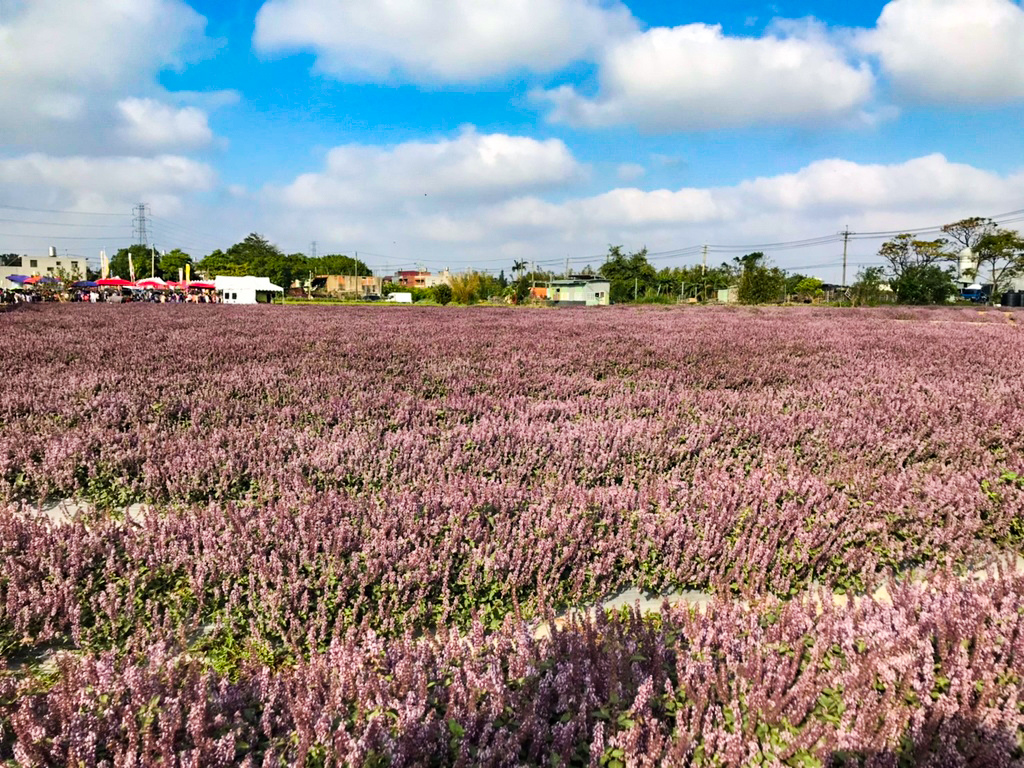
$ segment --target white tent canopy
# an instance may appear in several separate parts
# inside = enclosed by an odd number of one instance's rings
[[[214,283],[217,292],[226,304],[247,304],[270,303],[275,293],[283,293],[283,288],[272,283],[268,277],[246,276],[239,277],[229,276],[216,276]]]

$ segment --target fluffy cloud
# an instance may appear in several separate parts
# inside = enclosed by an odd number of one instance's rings
[[[635,22],[626,8],[614,0],[435,0],[365,0],[339,3],[334,0],[268,0],[257,16],[254,43],[261,51],[310,50],[317,52],[319,68],[337,76],[382,79],[397,74],[416,81],[476,81],[515,70],[551,71],[591,54],[615,36],[633,30]]]
[[[932,154],[899,164],[887,165],[872,164],[866,165],[835,159],[818,161],[795,173],[744,182],[733,190],[745,204],[761,210],[768,208],[779,211],[853,212],[867,210],[927,211],[954,205],[960,200],[998,207],[1008,200],[1019,199],[1024,191],[1024,174],[1005,177],[964,164],[952,163],[940,154]]]
[[[208,124],[206,113],[195,107],[176,108],[152,99],[129,98],[118,102],[117,107],[121,120],[120,134],[131,144],[148,149],[159,149],[169,147],[200,147],[209,144],[213,136]]]
[[[270,194],[291,206],[308,209],[329,209],[341,206],[362,208],[448,205],[461,200],[479,201],[534,189],[559,185],[578,177],[583,171],[566,146],[559,140],[540,140],[502,134],[481,134],[468,127],[455,139],[432,142],[415,141],[384,148],[357,145],[336,147],[329,152],[323,172],[304,174],[284,189],[271,190]]]
[[[164,155],[149,158],[137,157],[92,157],[84,156],[56,157],[40,153],[33,153],[19,157],[0,160],[0,183],[6,193],[23,204],[35,204],[71,210],[106,211],[127,214],[133,204],[142,198],[168,215],[179,209],[183,198],[193,193],[210,189],[215,181],[215,172],[207,165],[182,156]]]
[[[860,35],[858,41],[861,49],[878,57],[882,68],[901,97],[916,102],[990,104],[1010,103],[1024,99],[1024,8],[1011,0],[894,0],[885,6],[875,28]]]
[[[863,106],[872,94],[874,78],[867,64],[853,65],[814,25],[793,26],[759,38],[725,36],[719,26],[693,24],[671,28],[656,28],[617,41],[600,58],[600,90],[596,98],[587,98],[568,85],[542,95],[554,105],[553,120],[591,127],[631,122],[650,130],[696,130],[761,123],[778,123],[847,116]]]
[[[302,243],[309,231],[324,233],[321,248],[359,247],[380,253],[405,252],[436,266],[508,267],[507,261],[514,258],[552,259],[561,267],[567,254],[579,266],[606,250],[609,242],[664,251],[706,242],[726,244],[775,242],[835,233],[848,223],[855,231],[895,230],[943,223],[968,215],[995,215],[1006,208],[1006,201],[1024,198],[1024,173],[1002,175],[951,161],[939,153],[892,164],[860,164],[838,159],[821,160],[791,173],[747,180],[727,187],[663,189],[617,188],[595,195],[555,199],[525,193],[512,184],[489,198],[466,193],[464,186],[452,186],[461,191],[438,206],[397,182],[392,187],[377,187],[377,176],[371,176],[376,202],[363,197],[358,215],[352,216],[351,198],[318,197],[314,208],[303,194],[294,198],[295,184],[271,197],[278,210],[269,216],[273,237]],[[839,253],[833,245],[818,249],[768,252],[775,261],[786,268],[834,262],[836,267],[814,270],[837,279]],[[851,263],[873,258],[879,243],[865,240],[851,246]],[[393,164],[381,177],[397,169]]]
[[[205,20],[181,0],[94,0],[88,3],[59,0],[34,0],[15,4],[13,12],[0,19],[0,129],[6,147],[80,149],[104,145],[110,132],[105,129],[117,102],[130,95],[159,92],[155,75],[165,69],[182,67],[186,61],[185,52],[202,45]]]
[[[880,216],[901,218],[903,228],[938,222],[972,212],[997,214],[1007,201],[1024,197],[1024,173],[1002,176],[964,164],[953,163],[939,153],[889,165],[864,165],[837,159],[821,160],[795,172],[745,181],[730,187],[645,190],[629,188],[617,189],[595,196],[551,204],[534,198],[518,199],[487,209],[486,221],[506,229],[566,229],[579,237],[606,227],[620,233],[631,231],[642,235],[646,230],[668,226],[681,230],[697,224],[713,230],[721,225],[732,231],[760,217],[764,223],[761,239],[778,240],[771,232],[784,219],[806,223],[800,237],[821,235],[811,228],[813,221],[830,228],[850,220],[871,221]]]

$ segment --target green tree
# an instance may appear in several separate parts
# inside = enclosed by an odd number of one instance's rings
[[[797,289],[800,283],[808,276],[798,273],[786,275],[785,288],[787,296],[794,296],[798,293]]]
[[[991,300],[998,301],[1000,296],[1011,287],[1011,282],[1024,273],[1024,239],[1016,231],[992,229],[977,241],[972,249],[977,268],[969,271],[971,279],[986,279],[992,285]]]
[[[514,283],[512,287],[514,303],[518,305],[524,303],[530,295],[531,284],[527,276],[523,275]]]
[[[237,259],[218,249],[209,254],[196,265],[198,271],[204,274],[207,278],[212,279],[219,275],[230,276],[243,276],[248,274],[248,264]]]
[[[738,298],[741,303],[750,304],[776,303],[781,301],[785,298],[786,282],[785,273],[776,267],[768,266],[766,256],[759,251],[734,259],[741,269],[738,286]]]
[[[885,281],[883,267],[866,267],[857,273],[856,280],[849,290],[852,306],[875,306],[880,302],[883,294],[882,287]]]
[[[900,234],[880,247],[879,256],[887,262],[889,275],[895,279],[900,278],[905,271],[913,267],[921,267],[933,265],[952,260],[955,256],[950,254],[946,248],[948,241],[944,239],[940,239],[928,241],[916,239],[912,234]]]
[[[443,306],[451,302],[453,294],[452,287],[446,283],[442,283],[432,287],[432,295],[435,302]]]
[[[811,277],[804,277],[796,284],[794,292],[800,298],[806,300],[813,300],[820,297],[822,294],[823,281],[817,278]]]
[[[480,273],[480,281],[479,298],[482,300],[489,300],[496,297],[501,297],[504,293],[505,287],[501,279],[485,273]]]
[[[307,260],[305,256],[299,253],[286,255],[276,246],[257,233],[251,233],[241,242],[231,246],[226,252],[215,251],[201,261],[198,267],[210,280],[218,275],[239,276],[243,275],[266,276],[275,284],[287,290],[292,284],[293,280],[306,274]]]
[[[311,271],[314,275],[343,275],[372,276],[372,271],[363,261],[344,254],[328,254],[314,259],[306,259],[306,265],[307,271]]]
[[[112,276],[116,276],[126,279],[130,279],[131,273],[129,262],[130,253],[136,281],[150,277],[161,276],[158,265],[154,276],[153,262],[158,260],[149,246],[137,244],[129,247],[120,249],[110,260],[110,272]]]
[[[66,286],[77,281],[86,279],[86,274],[79,269],[75,269],[59,267],[55,271],[53,276],[60,280],[62,284]]]
[[[995,222],[991,219],[982,217],[970,217],[942,226],[941,231],[949,237],[949,245],[953,247],[956,257],[964,249],[969,249],[973,251],[983,237],[992,233],[996,228]]]
[[[907,304],[943,304],[956,293],[956,287],[953,281],[953,268],[943,268],[931,262],[931,264],[917,264],[906,267],[897,278],[893,279],[890,284],[899,302]]]
[[[162,255],[158,262],[158,269],[160,276],[167,280],[178,280],[179,268],[183,273],[185,266],[193,263],[190,255],[178,249],[175,249]]]
[[[599,270],[599,274],[610,282],[610,299],[612,303],[629,303],[657,289],[657,271],[648,261],[646,248],[631,254],[624,253],[621,246],[610,246],[606,260]]]
[[[455,275],[451,278],[451,284],[452,298],[456,303],[463,304],[473,304],[481,297],[481,293],[483,286],[483,282],[479,273],[470,271],[461,274]]]

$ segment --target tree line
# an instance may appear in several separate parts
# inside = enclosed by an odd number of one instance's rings
[[[941,227],[944,237],[931,240],[920,239],[909,233],[898,235],[881,246],[878,254],[887,266],[862,273],[858,277],[872,285],[886,279],[898,303],[918,304],[933,304],[944,303],[957,292],[956,278],[988,283],[991,287],[990,298],[995,301],[1010,288],[1013,280],[1024,274],[1024,240],[1018,232],[999,227],[991,218],[969,217]],[[966,250],[970,251],[969,267],[958,274],[961,255]]]
[[[1018,232],[1000,227],[991,218],[969,217],[941,227],[942,237],[928,241],[909,233],[897,235],[880,246],[878,254],[884,265],[861,269],[846,294],[853,304],[874,304],[889,296],[900,304],[939,304],[958,294],[957,278],[989,283],[991,300],[997,301],[1015,279],[1024,275],[1024,240]],[[823,282],[812,276],[789,273],[773,265],[763,252],[753,252],[715,266],[691,265],[658,269],[649,262],[647,248],[629,254],[620,245],[613,245],[597,270],[587,266],[580,274],[599,276],[609,281],[611,303],[673,303],[682,299],[713,300],[722,289],[736,288],[739,302],[753,304],[815,299],[822,295]],[[301,253],[287,254],[256,232],[225,250],[217,249],[197,262],[180,248],[159,255],[143,244],[120,249],[110,261],[111,275],[130,276],[129,256],[137,280],[154,276],[173,281],[189,265],[194,273],[213,275],[262,275],[286,289],[296,280],[323,274],[372,276],[372,271],[363,261],[339,253],[313,258]],[[528,271],[526,261],[515,261],[510,279],[502,272],[497,276],[472,271],[457,275],[443,289],[401,288],[414,294],[414,300],[430,299],[443,304],[452,301],[465,304],[501,297],[520,304],[529,298],[532,286],[553,280],[553,272]],[[959,274],[960,254],[967,248],[972,253],[971,266]],[[2,254],[0,263],[13,264],[19,257],[15,254]]]
[[[225,250],[217,249],[197,262],[188,254],[178,249],[156,255],[145,245],[135,245],[119,250],[110,261],[110,273],[127,278],[130,273],[129,258],[130,254],[136,279],[143,279],[154,276],[169,280],[177,280],[180,271],[190,266],[193,273],[230,276],[258,275],[268,277],[274,283],[286,289],[290,287],[294,280],[305,278],[310,274],[340,274],[369,276],[373,273],[363,261],[341,254],[332,254],[313,258],[301,253],[287,254],[259,234],[253,233]]]
[[[991,218],[970,217],[940,227],[943,237],[932,240],[921,239],[910,233],[895,236],[880,247],[878,255],[885,265],[863,268],[847,291],[847,299],[854,304],[875,304],[889,297],[901,304],[942,304],[959,293],[957,279],[984,282],[991,286],[990,299],[995,301],[1010,288],[1014,279],[1024,275],[1024,240],[1018,232],[999,227]],[[737,257],[716,267],[691,266],[657,269],[648,262],[646,249],[626,254],[620,246],[612,246],[598,273],[610,281],[612,303],[649,302],[674,302],[680,298],[713,299],[718,290],[735,287],[739,302],[750,304],[777,303],[789,300],[812,300],[823,295],[823,281],[811,276],[789,273],[773,265],[762,251]],[[969,268],[959,271],[960,256],[966,249],[970,250]]]

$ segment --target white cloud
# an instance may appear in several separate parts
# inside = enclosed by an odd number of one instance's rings
[[[87,2],[60,0],[34,0],[15,4],[12,11],[0,17],[0,128],[6,148],[59,149],[66,152],[99,147],[110,149],[110,141],[118,135],[109,131],[110,114],[117,114],[117,103],[126,97],[161,93],[156,77],[161,70],[181,68],[195,52],[205,46],[204,19],[181,0],[94,0]]]
[[[885,6],[874,28],[858,36],[859,48],[868,53],[875,54],[899,96],[914,102],[951,104],[1001,104],[1024,100],[1024,8],[1011,0],[894,0]]]
[[[362,198],[356,210],[348,197],[318,197],[314,208],[305,196],[292,197],[293,186],[261,199],[268,208],[266,219],[270,236],[301,248],[311,232],[319,233],[321,249],[358,249],[390,255],[390,266],[424,260],[428,265],[509,267],[505,260],[557,258],[559,269],[567,253],[578,267],[605,251],[609,243],[621,243],[631,249],[648,245],[652,251],[666,251],[707,242],[725,244],[777,242],[836,233],[848,224],[856,231],[894,230],[940,224],[969,215],[993,215],[1004,211],[1010,201],[1024,198],[1024,172],[1004,175],[951,161],[938,153],[893,164],[860,164],[839,159],[820,160],[796,171],[743,181],[729,186],[670,189],[615,188],[596,195],[552,199],[524,192],[513,184],[485,196],[469,194],[458,183],[450,188],[459,191],[436,204],[402,181],[382,187],[379,178],[400,171],[393,162],[369,180],[373,195]],[[811,271],[837,280],[841,248],[831,245],[816,249],[767,252],[783,268],[828,263],[832,266]],[[879,242],[867,241],[851,244],[851,265],[874,258]],[[711,253],[716,262],[729,256]]]
[[[182,156],[164,155],[150,158],[134,157],[93,157],[83,156],[57,157],[40,153],[34,153],[0,160],[0,178],[5,194],[28,205],[44,203],[49,207],[73,210],[127,212],[140,198],[167,215],[179,209],[183,197],[212,188],[216,178],[214,171],[207,165]]]
[[[303,174],[284,189],[269,190],[271,194],[298,208],[315,209],[357,206],[363,208],[407,206],[428,207],[460,200],[481,201],[528,190],[561,185],[580,176],[583,171],[563,142],[554,139],[545,141],[502,134],[481,134],[467,127],[457,138],[433,142],[413,141],[386,148],[357,145],[336,147],[329,152],[323,172]]]
[[[899,164],[887,165],[872,164],[866,165],[835,159],[818,161],[795,173],[743,182],[735,190],[745,204],[760,209],[769,208],[779,211],[845,211],[851,213],[864,210],[934,210],[938,207],[956,205],[959,199],[998,207],[1024,195],[1024,174],[1005,177],[964,164],[952,163],[940,154],[932,154]]]
[[[629,123],[651,130],[703,130],[721,127],[843,118],[856,113],[872,95],[874,78],[867,64],[853,65],[815,24],[787,25],[759,38],[726,36],[718,25],[693,24],[671,28],[656,28],[613,42],[600,58],[600,90],[595,98],[588,98],[569,85],[541,94],[554,105],[553,120],[591,127]]]
[[[147,149],[160,149],[172,147],[201,147],[211,143],[213,136],[205,112],[195,107],[176,108],[152,99],[129,98],[118,102],[117,107],[121,119],[120,134],[131,144]]]
[[[796,172],[745,181],[730,187],[644,190],[624,187],[595,196],[553,204],[533,198],[518,199],[487,209],[488,221],[506,228],[569,228],[576,236],[603,227],[641,232],[654,226],[742,225],[748,220],[763,216],[768,224],[764,236],[771,239],[770,224],[785,216],[809,222],[817,220],[843,221],[853,217],[896,214],[903,217],[904,226],[913,226],[929,215],[940,216],[965,209],[997,214],[1007,201],[1024,198],[1024,173],[1003,176],[964,164],[953,163],[939,153],[889,165],[867,165],[836,159],[817,161]]]
[[[609,40],[636,28],[629,11],[616,0],[387,0],[361,0],[347,3],[334,0],[268,0],[257,15],[254,44],[261,51],[311,50],[317,53],[320,70],[342,77],[385,79],[397,75],[416,81],[472,82],[517,70],[548,72],[593,54]]]

